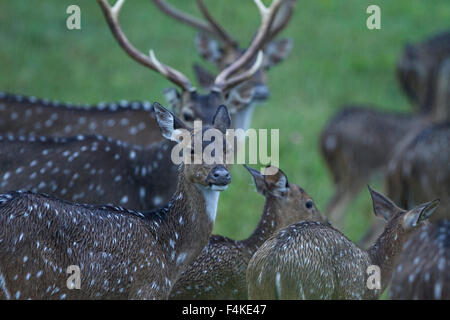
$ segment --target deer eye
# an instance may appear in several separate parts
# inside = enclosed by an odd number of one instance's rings
[[[313,206],[313,202],[312,200],[308,200],[305,204],[305,206],[307,209],[311,209]]]
[[[183,116],[185,121],[191,122],[195,120],[192,112],[188,111],[184,111],[186,112],[183,112]]]

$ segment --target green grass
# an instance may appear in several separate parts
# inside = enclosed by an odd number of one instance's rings
[[[269,102],[257,108],[253,123],[253,128],[280,128],[280,167],[287,173],[289,180],[305,188],[322,211],[333,190],[333,186],[318,149],[318,136],[321,129],[343,103],[373,103],[384,109],[410,111],[410,106],[400,90],[395,77],[395,64],[406,42],[420,40],[428,35],[449,27],[450,13],[448,0],[382,0],[378,1],[356,0],[299,0],[294,18],[283,34],[294,39],[294,49],[288,59],[269,73],[269,84],[272,94]],[[56,99],[61,101],[90,102],[141,99],[165,102],[161,90],[172,85],[161,76],[139,65],[126,56],[113,39],[96,1],[50,0],[41,1],[1,0],[0,8],[0,90]],[[122,26],[132,42],[143,51],[154,48],[160,60],[180,70],[194,80],[191,64],[202,61],[196,54],[193,42],[195,31],[177,23],[159,13],[148,1],[128,1],[123,7],[121,16]],[[264,199],[254,191],[250,176],[242,166],[235,166],[232,171],[233,185],[221,197],[215,232],[237,239],[246,238],[255,227],[260,216]],[[249,42],[259,22],[257,11],[252,1],[232,0],[205,1],[214,14],[240,42],[244,46]],[[367,226],[372,213],[368,192],[364,190],[348,210],[347,227],[343,231],[352,239],[358,239]],[[67,31],[65,23],[67,6],[76,2],[82,9],[82,31]],[[371,4],[378,4],[382,11],[382,30],[371,31],[366,28],[366,8]],[[194,1],[171,0],[174,4],[184,10],[197,14]],[[380,180],[374,186],[381,187]],[[293,134],[301,139],[292,139]]]

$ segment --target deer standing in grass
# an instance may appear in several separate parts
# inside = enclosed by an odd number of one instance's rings
[[[180,166],[177,189],[169,203],[158,211],[140,213],[114,207],[99,207],[70,203],[43,195],[26,192],[14,192],[0,196],[0,277],[1,281],[0,298],[12,299],[166,299],[173,285],[181,273],[198,255],[207,243],[213,229],[220,192],[226,189],[231,180],[223,158],[210,164],[184,164]],[[159,126],[164,137],[179,143],[182,136],[177,133],[181,130],[188,130],[184,123],[163,107],[154,105]],[[230,118],[226,107],[222,106],[217,110],[212,127],[220,132],[224,156],[227,148],[225,132],[230,126]],[[81,290],[68,289],[66,269],[72,265],[78,266],[81,278]],[[192,141],[209,127],[204,127],[198,132],[191,132]],[[210,143],[203,142],[201,153]],[[190,153],[184,159],[196,156]],[[194,146],[190,144],[189,149],[194,150]]]
[[[381,171],[385,173],[390,160],[398,154],[402,154],[404,149],[418,133],[431,124],[443,121],[448,118],[450,107],[448,103],[450,95],[450,50],[448,33],[437,37],[433,40],[406,50],[421,53],[413,56],[405,53],[398,67],[399,78],[406,91],[413,100],[421,100],[416,103],[423,105],[423,109],[429,112],[403,114],[379,111],[369,106],[346,107],[333,118],[329,122],[322,131],[320,138],[321,153],[332,175],[336,187],[333,195],[327,206],[326,215],[335,225],[342,226],[342,217],[348,202],[352,200],[375,173]],[[364,238],[370,238],[371,230]],[[447,39],[440,42],[436,39]]]
[[[253,178],[258,192],[264,196],[266,200],[261,218],[256,229],[249,238],[241,241],[233,240],[223,236],[213,235],[202,252],[188,268],[184,271],[174,286],[170,295],[170,299],[201,299],[205,300],[218,299],[247,299],[246,269],[251,257],[267,238],[277,230],[299,221],[303,220],[324,222],[324,220],[310,196],[299,186],[288,182],[287,176],[279,169],[271,171],[278,173],[271,175],[263,175],[259,172],[246,166]]]
[[[319,222],[300,222],[277,232],[262,245],[251,259],[247,270],[248,292],[250,299],[374,299],[379,297],[386,287],[390,279],[403,245],[410,233],[419,227],[432,213],[438,204],[438,200],[426,203],[408,211],[402,210],[386,197],[374,191],[369,188],[372,198],[375,214],[384,218],[387,222],[384,232],[372,246],[366,251],[359,248],[340,232],[332,227]],[[368,266],[377,266],[381,272],[379,288],[368,289]]]
[[[22,155],[18,161],[13,153],[3,153],[0,160],[4,164],[0,171],[0,191],[27,189],[51,194],[66,200],[96,204],[111,204],[124,206],[138,210],[145,210],[158,208],[169,200],[176,188],[176,167],[170,160],[172,144],[166,141],[149,145],[142,140],[130,140],[135,143],[140,142],[143,146],[135,146],[101,137],[86,137],[78,134],[77,138],[50,138],[4,137],[0,143],[3,148],[12,148]],[[118,21],[118,16],[124,1],[119,1],[111,8],[105,0],[99,2],[114,36],[119,43],[130,56],[144,65],[165,75],[171,81],[182,86],[192,99],[197,98],[206,112],[197,114],[196,119],[200,118],[206,123],[211,123],[213,106],[219,105],[220,97],[242,82],[252,77],[261,64],[262,53],[251,69],[240,72],[240,69],[247,65],[262,45],[280,3],[275,1],[270,8],[260,7],[262,19],[262,23],[257,35],[246,53],[246,58],[238,60],[227,67],[218,75],[214,90],[209,95],[199,96],[186,77],[179,72],[157,61],[152,53],[149,58],[136,50],[127,39],[122,30]],[[87,109],[46,106],[36,106],[22,109],[18,106],[14,121],[23,126],[28,125],[20,120],[30,112],[30,116],[39,115],[42,108],[53,120],[46,133],[58,135],[58,131],[51,131],[62,126],[57,120],[78,118],[77,123],[82,119],[83,125],[102,120],[116,124],[122,122],[125,113],[131,119],[150,119],[154,112],[150,106],[140,110],[132,106],[133,113],[126,106],[113,112],[111,105],[102,111]],[[97,128],[100,132],[113,133],[114,128],[104,131]],[[116,137],[124,134],[118,127]],[[66,162],[71,168],[61,168]],[[142,131],[138,139],[145,139]],[[22,96],[21,101],[30,101]],[[6,112],[12,111],[5,107]]]
[[[389,294],[392,299],[411,300],[411,299],[430,300],[450,300],[450,220],[443,219],[435,223],[423,227],[419,230],[415,232],[405,244],[401,255],[398,260],[398,264],[393,274],[390,286]]]

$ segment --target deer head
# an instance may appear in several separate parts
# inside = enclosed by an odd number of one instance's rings
[[[272,175],[263,175],[258,171],[246,166],[245,166],[252,176],[256,187],[256,190],[266,198],[266,203],[271,203],[273,209],[277,211],[276,217],[276,225],[281,228],[291,224],[302,220],[315,221],[325,221],[318,209],[316,207],[312,198],[299,186],[288,182],[288,178],[281,169],[276,168],[276,173]]]

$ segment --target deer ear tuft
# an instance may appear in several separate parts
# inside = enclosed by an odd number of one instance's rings
[[[213,126],[224,134],[226,134],[226,130],[230,128],[231,124],[231,119],[227,108],[223,105],[222,105],[217,109],[216,113],[213,118]]]
[[[182,122],[168,110],[160,105],[160,104],[156,102],[153,104],[153,108],[155,111],[156,118],[162,134],[165,138],[176,142],[180,142],[180,129],[187,129]]]
[[[264,177],[260,172],[252,168],[251,168],[244,164],[244,166],[250,173],[251,174],[257,190],[257,192],[265,196],[265,192],[267,188]]]
[[[428,219],[432,215],[439,205],[440,201],[441,200],[437,199],[420,205],[407,212],[404,219],[404,227],[408,229],[417,227],[416,226],[420,223]]]
[[[368,187],[369,191],[372,198],[374,212],[376,216],[383,218],[385,221],[389,221],[395,214],[395,213],[399,211],[403,211],[394,204],[390,199],[378,192],[374,191],[369,185]]]

